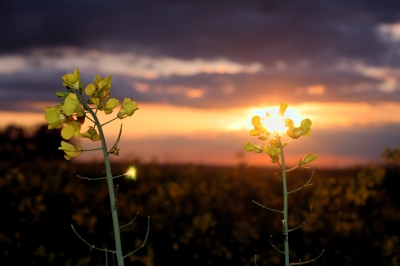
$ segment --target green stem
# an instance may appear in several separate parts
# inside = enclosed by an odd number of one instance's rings
[[[124,266],[124,260],[122,252],[122,247],[121,243],[120,230],[116,205],[116,200],[114,190],[113,177],[111,171],[109,156],[101,124],[96,115],[90,107],[86,103],[82,102],[86,109],[92,116],[97,126],[101,140],[103,153],[106,172],[107,182],[108,186],[111,209],[113,225],[115,242],[116,248],[116,254],[118,266]]]
[[[102,150],[102,148],[96,148],[92,149],[85,149],[81,151],[87,151],[85,152],[90,151]]]
[[[101,125],[102,126],[103,126],[117,119],[119,117],[116,117],[108,121]]]
[[[283,225],[284,245],[285,265],[285,266],[289,266],[290,265],[289,258],[289,248],[288,227],[288,200],[287,185],[285,163],[284,153],[282,144],[280,140],[279,141],[280,148],[281,154],[281,158],[282,164],[281,162],[282,173],[283,193],[284,200],[283,221]]]

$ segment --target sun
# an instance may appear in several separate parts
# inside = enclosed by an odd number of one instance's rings
[[[218,124],[221,124],[223,129],[229,131],[251,131],[254,127],[251,122],[253,116],[260,116],[261,121],[268,130],[272,132],[276,131],[281,135],[285,134],[288,128],[285,125],[285,119],[289,118],[293,120],[294,124],[297,125],[301,123],[303,116],[299,115],[296,108],[291,107],[287,107],[282,119],[279,114],[280,107],[278,106],[262,105],[264,106],[253,107],[237,108],[232,110],[228,113],[224,114],[224,119]]]
[[[266,113],[264,117],[262,118],[262,122],[267,129],[271,132],[277,133],[280,135],[281,135],[287,131],[287,128],[285,127],[285,123],[284,119],[277,114],[271,115],[270,113]]]
[[[251,123],[251,118],[254,116],[260,116],[261,120],[264,125],[270,132],[274,132],[280,135],[285,134],[288,128],[285,125],[285,119],[289,118],[293,120],[294,124],[299,124],[302,120],[301,116],[298,115],[295,110],[289,107],[286,110],[283,116],[281,117],[279,112],[279,107],[271,107],[265,106],[267,107],[249,108],[249,119],[245,120],[250,122],[246,123],[246,127],[251,130],[255,127]]]

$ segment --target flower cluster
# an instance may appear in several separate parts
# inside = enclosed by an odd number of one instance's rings
[[[94,122],[98,119],[94,117],[98,111],[102,111],[107,115],[111,114],[116,107],[120,105],[119,99],[114,98],[110,98],[110,90],[112,83],[112,76],[101,78],[98,74],[94,79],[94,83],[90,83],[84,88],[83,84],[80,80],[80,72],[76,68],[72,74],[67,74],[62,77],[63,83],[67,90],[55,93],[62,100],[60,105],[45,107],[45,120],[49,123],[48,128],[51,129],[62,128],[61,133],[63,139],[68,140],[75,136],[78,138],[87,138],[93,141],[98,141],[102,138],[95,127],[102,126]],[[138,109],[137,103],[129,98],[125,98],[115,118],[111,119],[109,122],[117,118],[122,119],[132,115]],[[62,141],[59,149],[65,152],[65,158],[68,160],[79,155],[83,151],[81,146],[77,144],[75,145]],[[81,129],[86,117],[93,123],[86,132],[82,133]],[[119,150],[115,144],[110,154],[118,155]],[[92,120],[88,115],[89,113],[92,117]]]
[[[265,152],[270,156],[271,162],[275,163],[279,163],[279,157],[282,152],[284,147],[293,139],[297,139],[303,136],[311,137],[311,129],[312,121],[309,119],[303,119],[299,127],[295,127],[294,122],[290,119],[285,119],[285,127],[287,127],[286,133],[281,134],[278,132],[270,130],[264,125],[260,116],[254,116],[252,119],[252,124],[254,127],[250,132],[250,136],[257,136],[259,140],[268,141],[268,143],[263,146],[252,142],[247,142],[244,147],[245,151],[259,153]],[[300,160],[297,166],[304,167],[304,165],[309,163],[317,159],[318,157],[312,154],[309,154]],[[281,103],[279,113],[280,118],[283,119],[284,114],[288,106],[286,103]],[[289,139],[287,142],[282,142],[281,138],[288,135]],[[270,117],[270,114],[266,113],[267,117]]]

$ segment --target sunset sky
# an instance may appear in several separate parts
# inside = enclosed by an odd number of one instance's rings
[[[286,148],[291,164],[309,152],[320,156],[317,166],[341,166],[380,161],[382,151],[387,147],[400,146],[400,2],[392,0],[274,1],[180,1],[176,0],[116,1],[15,1],[3,2],[0,11],[2,30],[0,48],[0,127],[12,124],[31,126],[45,123],[43,107],[60,104],[54,92],[63,90],[61,77],[79,67],[84,85],[93,82],[94,75],[113,76],[112,96],[121,99],[129,97],[137,102],[140,109],[130,118],[123,120],[122,150],[120,154],[121,158],[139,158],[146,162],[155,158],[160,162],[187,162],[213,164],[234,164],[242,160],[249,164],[270,165],[267,154],[244,154],[244,158],[238,158],[246,141],[258,141],[249,135],[251,116],[278,108],[281,102],[289,103],[288,113],[300,122],[302,118],[311,118],[313,137],[296,139]],[[107,138],[111,146],[117,135],[120,120],[107,125]],[[95,158],[96,154],[84,153],[85,158]],[[82,145],[93,146],[83,140]]]

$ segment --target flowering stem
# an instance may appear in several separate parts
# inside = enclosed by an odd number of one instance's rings
[[[118,266],[124,266],[124,260],[122,252],[122,248],[120,234],[120,229],[116,205],[116,201],[114,189],[113,178],[111,171],[109,156],[101,124],[96,115],[90,107],[84,102],[82,102],[85,108],[92,116],[99,131],[100,138],[102,145],[104,160],[106,171],[107,182],[108,186],[112,217],[113,224],[114,234],[116,249],[116,254]]]
[[[287,187],[285,159],[284,156],[283,146],[280,140],[279,139],[279,143],[281,154],[281,161],[282,161],[281,165],[282,173],[283,193],[284,202],[283,219],[283,225],[284,245],[285,266],[289,266],[290,265],[289,258],[289,249],[288,228],[288,198]]]

